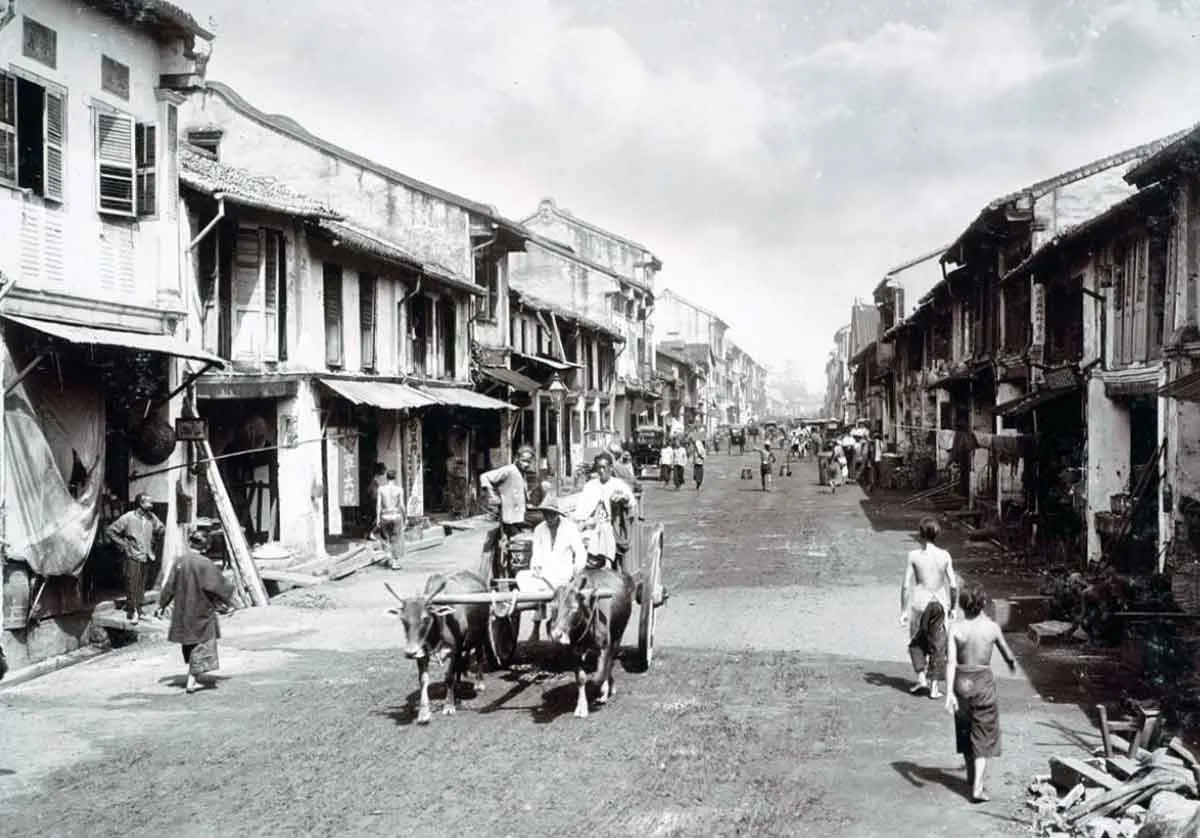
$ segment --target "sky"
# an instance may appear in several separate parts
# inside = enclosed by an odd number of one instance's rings
[[[658,282],[718,313],[731,325],[732,339],[770,367],[790,360],[811,391],[823,390],[825,361],[856,297],[866,299],[891,266],[953,241],[988,201],[1040,179],[1200,122],[1200,0],[546,0],[184,0],[184,5],[217,33],[208,77],[229,83],[258,108],[291,116],[310,131],[433,184],[495,206],[509,218],[526,218],[546,196],[581,217],[647,245],[665,264]]]

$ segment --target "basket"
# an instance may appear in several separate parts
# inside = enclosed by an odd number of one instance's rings
[[[512,572],[529,569],[532,561],[533,547],[533,538],[531,533],[519,533],[512,536],[509,540],[508,548],[510,557]]]

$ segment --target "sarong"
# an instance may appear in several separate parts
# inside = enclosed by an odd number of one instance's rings
[[[219,669],[217,638],[212,638],[197,644],[184,644],[182,647],[183,661],[188,664],[190,675],[201,675]]]
[[[910,625],[911,637],[908,649],[915,672],[927,672],[929,679],[940,680],[944,677],[947,654],[947,638],[945,609],[939,600],[933,598],[918,614],[910,612]]]
[[[700,463],[695,463],[693,466],[693,480],[698,486],[703,483],[704,473],[704,465]]]
[[[1001,739],[999,721],[997,692],[993,672],[987,666],[959,666],[956,670],[956,675],[953,687],[958,704],[958,709],[955,714],[955,728],[957,752],[969,759],[997,757],[1001,755]]]

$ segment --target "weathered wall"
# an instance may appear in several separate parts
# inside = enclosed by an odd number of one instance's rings
[[[1086,503],[1087,553],[1089,562],[1099,560],[1101,551],[1100,539],[1095,529],[1095,512],[1110,510],[1110,494],[1129,491],[1130,471],[1130,413],[1126,407],[1106,395],[1104,382],[1094,377],[1087,381],[1086,487]]]
[[[282,446],[278,451],[278,511],[281,543],[298,554],[316,556],[323,555],[325,548],[323,527],[326,477],[322,472],[321,426],[316,385],[311,379],[301,380],[295,397],[280,400],[277,407],[277,435]],[[294,439],[294,448],[283,444]]]

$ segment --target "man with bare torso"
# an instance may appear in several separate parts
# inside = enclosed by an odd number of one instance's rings
[[[920,521],[918,536],[921,546],[909,552],[901,594],[901,624],[910,628],[909,654],[918,679],[911,691],[916,694],[928,689],[931,699],[943,696],[939,688],[946,659],[946,630],[947,614],[953,615],[953,606],[958,586],[950,554],[935,544],[941,528],[935,519],[927,517]]]
[[[389,557],[389,568],[395,570],[400,568],[400,559],[403,549],[403,532],[405,525],[405,510],[403,490],[396,482],[397,474],[396,469],[388,469],[386,473],[386,482],[376,490],[376,525],[387,546]]]
[[[1011,671],[1015,673],[1015,659],[998,625],[983,613],[987,597],[979,586],[971,585],[961,592],[960,605],[965,619],[952,626],[949,637],[947,675],[950,684],[945,703],[946,709],[954,714],[957,751],[964,755],[972,802],[981,803],[989,799],[984,790],[984,778],[988,759],[1001,756],[1001,745],[996,684],[990,665],[993,648],[998,650]]]

